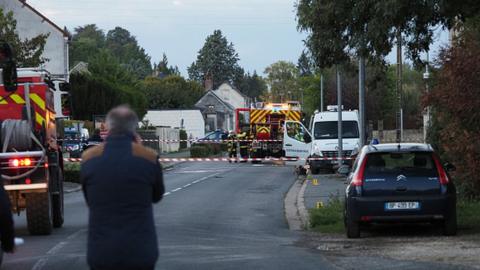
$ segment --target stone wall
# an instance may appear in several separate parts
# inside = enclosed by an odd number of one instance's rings
[[[423,143],[424,141],[423,130],[421,129],[415,129],[411,130],[404,130],[403,133],[403,141],[401,142],[410,142]],[[378,138],[380,141],[380,143],[395,143],[396,141],[396,130],[385,130],[381,131],[375,130],[373,132],[373,138]]]

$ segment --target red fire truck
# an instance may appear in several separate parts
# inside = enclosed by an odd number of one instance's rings
[[[0,64],[2,68],[3,80],[0,85],[0,172],[4,186],[10,198],[13,213],[19,213],[26,209],[26,214],[28,229],[31,234],[38,235],[50,234],[53,227],[62,227],[64,220],[63,193],[63,161],[61,149],[57,143],[57,126],[53,101],[54,85],[47,72],[31,69],[19,69],[17,78],[17,70],[13,61],[9,55],[8,46],[2,45],[0,56]],[[64,90],[68,84],[62,84]]]
[[[290,120],[295,121],[301,121],[302,115],[300,103],[296,101],[291,101],[284,103],[260,103],[251,108],[241,108],[236,110],[236,116],[237,122],[236,130],[237,136],[240,134],[247,134],[246,140],[249,145],[249,154],[251,158],[282,157],[285,155],[283,149],[283,126],[285,122]],[[240,144],[242,144],[242,138],[240,137]]]

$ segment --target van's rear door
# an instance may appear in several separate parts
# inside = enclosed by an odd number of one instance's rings
[[[363,192],[363,196],[407,195],[421,195],[440,194],[441,185],[440,184],[437,170],[431,152],[379,152],[367,154],[367,162],[364,175]]]

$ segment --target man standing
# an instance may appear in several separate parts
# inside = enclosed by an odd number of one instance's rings
[[[162,170],[158,160],[158,156],[154,151],[142,146],[135,132],[138,122],[138,117],[131,109],[125,106],[121,106],[111,110],[107,116],[106,121],[109,132],[106,142],[85,151],[82,156],[81,175],[83,190],[89,210],[89,223],[87,261],[91,269],[107,270],[112,269],[154,269],[158,254],[157,239],[154,222],[152,204],[160,201],[164,192]]]

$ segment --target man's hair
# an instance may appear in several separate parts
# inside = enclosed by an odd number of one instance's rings
[[[120,105],[110,110],[107,115],[106,120],[107,127],[109,131],[109,135],[119,135],[134,134],[138,125],[139,120],[137,114],[127,105]]]

